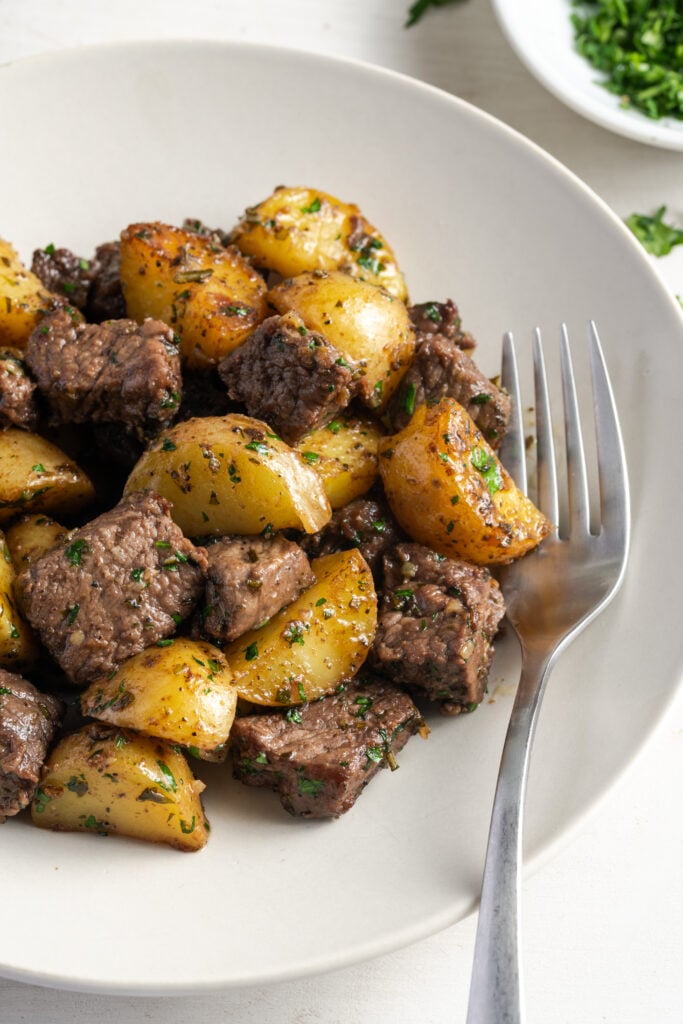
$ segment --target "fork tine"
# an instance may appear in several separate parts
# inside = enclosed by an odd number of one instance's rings
[[[601,533],[610,535],[617,544],[621,541],[624,561],[628,550],[630,521],[628,477],[624,447],[619,425],[615,402],[595,322],[589,321],[590,354],[593,385],[599,483],[601,523]]]
[[[589,499],[586,466],[577,395],[567,329],[563,323],[561,330],[561,338],[560,351],[565,420],[565,439],[567,460],[569,512],[569,536],[589,532]]]
[[[500,451],[500,459],[519,489],[527,495],[527,478],[524,430],[521,399],[521,392],[514,340],[512,333],[508,331],[503,338],[501,368],[501,384],[513,400],[510,419]]]
[[[541,334],[537,327],[534,334],[533,357],[534,373],[538,495],[538,506],[553,524],[557,525],[559,521],[559,506],[555,452],[552,429],[552,422]]]

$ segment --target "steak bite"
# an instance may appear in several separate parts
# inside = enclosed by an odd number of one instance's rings
[[[170,635],[192,611],[201,594],[207,561],[204,549],[195,547],[181,532],[169,515],[170,503],[152,492],[135,493],[123,499],[117,506],[82,527],[32,565],[16,579],[17,595],[25,614],[45,646],[73,684],[84,685],[110,673],[126,659]]]
[[[29,376],[20,351],[12,348],[0,348],[0,430],[13,427],[34,431],[37,427],[38,413],[35,394],[36,386]]]
[[[127,312],[120,281],[120,241],[104,243],[97,247],[92,265],[93,276],[90,286],[85,311],[88,322],[99,323],[108,320],[126,318]]]
[[[63,703],[54,696],[41,693],[20,675],[0,669],[0,823],[16,814],[29,804],[40,778],[40,772],[63,711]]]
[[[481,372],[470,357],[451,341],[436,333],[422,342],[416,353],[415,358],[396,393],[392,398],[388,412],[392,427],[396,431],[403,429],[410,420],[414,409],[426,402],[431,405],[446,397],[451,397],[464,407],[491,446],[498,449],[506,430],[511,410],[511,398]]]
[[[268,787],[278,792],[283,805],[292,815],[313,818],[337,817],[349,809],[381,766],[397,767],[395,757],[415,731],[425,729],[420,713],[408,695],[384,681],[354,682],[339,693],[282,713],[261,714],[237,718],[230,733],[235,777],[248,785]]]
[[[244,343],[225,357],[219,365],[219,372],[231,399],[245,403],[249,416],[264,420],[276,430],[288,444],[294,444],[307,433],[329,422],[350,403],[357,390],[357,372],[342,356],[338,349],[319,333],[307,330],[299,318],[292,314],[267,318]]]
[[[223,538],[207,548],[208,565],[204,607],[195,618],[194,633],[229,642],[264,622],[298,597],[304,590],[316,581],[304,551],[295,543],[278,534],[269,539],[260,536]]]
[[[445,303],[432,301],[410,306],[408,310],[411,321],[415,330],[418,344],[428,337],[438,334],[446,338],[465,351],[476,347],[476,342],[470,333],[462,331],[462,323],[458,309],[452,300],[448,299]]]
[[[493,652],[492,642],[505,611],[503,597],[497,582],[488,570],[459,560],[446,558],[419,544],[403,543],[384,556],[384,589],[379,612],[377,630],[369,661],[378,671],[413,691],[426,694],[430,699],[445,702],[445,709],[452,713],[482,702]]]
[[[91,284],[95,276],[95,270],[89,261],[78,256],[66,248],[55,248],[53,244],[43,249],[36,249],[33,254],[31,270],[42,282],[49,291],[62,296],[71,304],[80,310],[85,309]]]
[[[383,553],[404,538],[404,534],[394,519],[385,501],[367,497],[353,499],[346,505],[333,511],[330,521],[317,533],[304,536],[300,542],[309,557],[313,558],[357,547],[370,567],[375,578],[381,574]]]
[[[180,402],[182,385],[179,354],[174,332],[161,321],[147,319],[140,325],[131,320],[114,320],[101,324],[75,323],[67,311],[59,310],[45,317],[29,338],[25,355],[26,361],[48,403],[54,423],[113,422],[123,424],[141,437],[172,422]]]

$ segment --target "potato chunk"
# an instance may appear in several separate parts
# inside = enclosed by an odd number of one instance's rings
[[[187,747],[193,755],[202,759],[215,761],[224,760],[227,752],[226,744],[235,714],[237,694],[228,663],[219,649],[209,643],[182,638],[162,641],[129,659],[114,674],[92,684],[81,696],[82,714]]]
[[[38,656],[38,646],[32,630],[21,614],[14,593],[15,570],[4,536],[0,530],[0,667],[15,671],[35,662]]]
[[[286,444],[262,421],[238,414],[187,420],[166,431],[143,455],[131,473],[124,493],[150,488],[173,502],[172,517],[186,536],[271,533],[280,529],[295,528],[310,533],[316,532],[330,519],[331,511],[322,480],[300,455]]]
[[[181,339],[181,352],[188,367],[200,367],[214,364],[243,341],[266,316],[265,294],[266,287],[260,274],[254,270],[234,247],[225,248],[193,232],[159,223],[137,223],[130,226],[121,233],[121,284],[129,317],[141,321],[146,317],[162,320],[175,330]]]
[[[375,633],[377,618],[377,598],[370,569],[358,550],[353,549],[315,559],[311,565],[317,581],[295,601],[281,611],[260,628],[254,629],[224,648],[240,697],[255,704],[277,706],[301,704],[335,692],[338,686],[353,677],[367,657]]]
[[[20,573],[38,560],[48,551],[59,544],[66,538],[68,530],[51,518],[41,513],[24,516],[10,526],[6,532],[6,543],[16,573]]]
[[[340,414],[328,424],[309,433],[296,444],[295,448],[309,465],[313,466],[322,478],[326,493],[333,509],[341,508],[370,489],[379,475],[378,448],[383,431],[377,421],[368,416],[358,416],[347,412]]]
[[[37,512],[67,516],[75,514],[92,501],[95,494],[93,484],[83,470],[57,447],[40,436],[12,428],[0,433],[0,524],[5,524],[20,513]]]
[[[413,539],[447,556],[455,556],[480,565],[507,563],[519,557],[540,543],[553,529],[552,524],[516,486],[463,407],[448,397],[431,407],[419,406],[407,427],[399,433],[382,439],[380,446],[380,470],[386,494],[396,519]]]
[[[46,289],[40,279],[23,265],[17,253],[10,243],[0,238],[0,345],[24,349],[30,335],[44,312],[54,306],[55,302],[63,305],[63,301]]]
[[[359,386],[360,397],[367,406],[375,410],[383,410],[407,370],[415,349],[415,337],[406,306],[387,292],[365,281],[356,280],[341,271],[316,271],[285,280],[268,291],[268,302],[280,313],[295,312],[309,330],[321,333],[339,350],[350,365],[364,371]]]
[[[207,842],[207,827],[200,798],[204,783],[194,779],[185,758],[168,743],[109,726],[93,723],[64,738],[50,754],[43,770],[43,776],[32,803],[32,819],[38,827],[63,831],[79,831],[123,835],[169,845],[183,851],[196,851]]]
[[[266,200],[248,209],[231,237],[240,250],[251,257],[257,266],[274,270],[284,277],[292,277],[307,271],[341,269],[355,277],[383,287],[392,295],[404,301],[408,298],[406,284],[393,252],[382,236],[364,217],[357,205],[344,202],[327,193],[305,187],[279,187]]]

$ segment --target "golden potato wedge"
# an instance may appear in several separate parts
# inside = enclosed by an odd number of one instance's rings
[[[380,447],[380,470],[386,494],[396,519],[412,538],[447,556],[459,557],[480,565],[503,564],[521,556],[541,542],[553,529],[552,524],[516,486],[464,408],[452,399],[446,398],[431,407],[420,405],[405,430],[381,440]]]
[[[32,630],[21,614],[14,596],[14,587],[15,571],[5,537],[0,530],[0,668],[17,671],[34,663],[38,656],[38,645]]]
[[[207,826],[200,798],[204,784],[194,778],[184,757],[168,743],[99,723],[92,723],[65,737],[51,752],[44,767],[42,779],[33,800],[31,810],[33,822],[40,827],[49,829],[123,835],[169,845],[183,851],[195,851],[207,844]]]
[[[32,511],[67,516],[75,514],[91,502],[95,494],[93,484],[83,470],[57,447],[40,436],[13,428],[0,432],[0,524],[5,524],[18,515]]]
[[[10,243],[0,238],[0,345],[10,346],[23,350],[31,333],[46,310],[52,308],[56,302],[63,306],[63,300],[46,289],[38,277],[23,265],[17,253]]]
[[[297,705],[330,694],[355,675],[367,656],[375,633],[377,617],[377,598],[370,569],[358,550],[353,549],[312,560],[311,566],[317,580],[303,595],[281,611],[260,628],[252,630],[226,646],[225,650],[240,697],[254,704],[277,706]]]
[[[227,753],[227,739],[235,716],[237,692],[227,660],[218,648],[206,642],[180,637],[162,641],[127,660],[115,674],[90,685],[81,695],[81,707],[84,715],[187,747],[194,757],[211,761],[223,761]]]
[[[369,490],[379,475],[378,454],[379,443],[384,432],[377,421],[368,416],[359,416],[346,412],[340,414],[328,424],[308,434],[294,446],[304,460],[320,474],[332,509],[340,508]]]
[[[38,513],[24,516],[7,528],[5,537],[7,546],[16,573],[20,573],[42,557],[45,553],[58,544],[66,537],[69,531],[63,526],[44,514]]]
[[[405,304],[374,285],[354,279],[342,271],[320,272],[306,273],[283,281],[268,292],[268,303],[282,314],[292,311],[298,315],[309,330],[321,332],[351,364],[364,370],[359,389],[360,397],[370,409],[382,411],[406,372],[415,350],[415,336]]]
[[[172,517],[186,536],[266,533],[292,527],[313,534],[329,521],[331,510],[321,478],[299,454],[277,437],[264,422],[237,413],[221,417],[205,417],[181,422],[164,433],[143,455],[130,474],[124,493],[151,488],[173,502]]]
[[[249,208],[230,237],[241,251],[251,257],[256,266],[273,270],[285,277],[292,277],[313,270],[343,270],[355,277],[383,287],[396,298],[407,301],[407,288],[392,249],[378,232],[364,217],[356,204],[343,202],[328,193],[304,187],[278,187],[272,195],[256,206]]]
[[[237,249],[218,246],[210,239],[182,229],[158,223],[136,223],[121,233],[121,284],[129,317],[140,321],[149,316],[162,320],[176,331],[181,341],[181,352],[188,367],[200,367],[214,364],[243,341],[266,316],[265,294],[266,286],[260,274],[251,267]]]

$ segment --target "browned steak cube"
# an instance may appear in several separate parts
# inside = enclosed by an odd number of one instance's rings
[[[125,318],[127,312],[120,281],[120,241],[106,242],[97,247],[92,265],[93,275],[88,295],[85,311],[87,320],[94,323]]]
[[[47,315],[32,333],[26,348],[25,358],[41,392],[45,396],[55,423],[113,422],[122,423],[140,435],[168,424],[174,418],[180,403],[182,382],[179,355],[174,332],[161,321],[147,319],[140,325],[131,320],[114,320],[99,324],[74,323],[73,319],[64,309]]]
[[[359,549],[375,576],[382,571],[382,556],[385,550],[392,547],[399,541],[404,539],[404,534],[394,519],[385,501],[374,498],[363,497],[354,500],[333,512],[331,519],[318,533],[307,535],[301,539],[301,545],[310,557],[318,557],[355,547]]]
[[[28,375],[21,351],[9,348],[0,348],[0,429],[15,427],[32,431],[37,428],[38,414],[35,397],[36,386]]]
[[[481,372],[470,357],[455,344],[441,335],[436,334],[426,339],[419,347],[412,364],[391,401],[388,412],[393,429],[398,431],[407,425],[415,408],[424,403],[433,404],[445,397],[451,397],[464,407],[491,446],[495,448],[499,447],[508,424],[511,408],[511,398]]]
[[[170,636],[192,611],[202,592],[207,562],[205,552],[186,539],[169,515],[170,503],[154,493],[133,493],[111,510],[92,520],[42,557],[16,579],[17,595],[26,616],[53,657],[74,684],[87,684],[112,672],[123,660]]]
[[[386,682],[372,681],[365,683],[354,681],[342,692],[299,707],[292,707],[288,712],[248,716],[235,720],[231,734],[235,776],[246,784],[272,788],[278,792],[283,806],[293,815],[314,818],[337,817],[349,809],[381,766],[396,767],[395,757],[411,735],[424,726],[420,714],[408,695]]]
[[[96,273],[91,262],[76,255],[68,249],[50,245],[43,249],[34,250],[31,269],[50,292],[64,296],[69,303],[81,310],[85,310],[90,286]]]
[[[304,551],[295,543],[280,535],[271,537],[229,537],[221,539],[207,548],[208,567],[204,606],[195,618],[194,633],[224,641],[233,640],[271,617],[298,597],[315,579]]]
[[[488,570],[459,560],[446,558],[419,544],[403,543],[384,556],[384,587],[375,639],[369,661],[376,669],[394,681],[436,700],[460,707],[475,705],[482,701],[493,652],[492,642],[505,609],[499,585]]]
[[[226,356],[219,365],[219,373],[232,399],[245,403],[249,415],[266,421],[291,445],[310,431],[332,420],[336,414],[349,404],[357,389],[357,372],[322,334],[307,330],[292,314],[267,318],[244,343]]]
[[[411,320],[416,332],[416,337],[418,344],[423,341],[429,336],[436,334],[442,335],[464,350],[475,348],[476,343],[471,334],[462,331],[462,324],[458,309],[452,300],[448,299],[445,303],[432,301],[410,306],[408,310]]]
[[[40,692],[20,675],[0,669],[0,823],[5,822],[6,818],[16,814],[29,804],[40,778],[40,771],[63,711],[63,704],[58,698]]]

